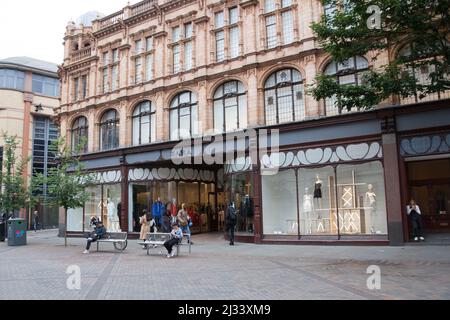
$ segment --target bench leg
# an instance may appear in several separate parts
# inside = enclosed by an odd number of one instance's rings
[[[189,243],[189,254],[191,254],[191,243]]]
[[[177,245],[177,250],[176,248],[177,252],[177,256],[179,256],[180,250],[180,245]]]
[[[99,250],[99,244],[98,240],[96,244],[97,246],[97,253]]]

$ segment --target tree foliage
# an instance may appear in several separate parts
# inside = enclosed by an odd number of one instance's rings
[[[74,209],[85,206],[83,205],[89,198],[89,194],[85,191],[86,187],[91,181],[90,176],[83,172],[83,165],[79,160],[79,156],[82,145],[78,146],[76,151],[70,149],[64,138],[59,138],[49,147],[49,151],[55,154],[56,162],[56,166],[50,167],[46,175],[37,172],[32,179],[33,194],[42,202],[51,205],[55,205],[67,209]]]
[[[7,133],[2,133],[2,137],[4,141],[4,153],[3,168],[0,168],[0,207],[2,212],[6,213],[7,217],[14,216],[17,211],[25,207],[28,194],[25,184],[24,174],[26,166],[29,160],[28,158],[24,159],[16,156],[16,152],[18,144],[16,136],[8,136]]]
[[[404,98],[415,95],[420,99],[437,92],[442,92],[450,89],[449,65],[450,55],[450,31],[449,0],[340,0],[323,0],[324,5],[337,10],[327,15],[323,15],[319,23],[312,23],[312,28],[325,52],[329,53],[336,62],[341,63],[355,56],[363,56],[370,53],[376,61],[381,53],[406,44],[405,54],[397,55],[388,62],[378,68],[367,71],[359,85],[339,85],[332,76],[319,75],[311,91],[316,100],[328,98],[336,95],[338,107],[350,109],[357,107],[369,109],[394,95]],[[414,70],[426,70],[429,74],[427,81],[420,81],[414,75]]]

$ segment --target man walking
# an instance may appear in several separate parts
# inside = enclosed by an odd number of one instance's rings
[[[234,247],[234,239],[235,229],[237,221],[237,213],[236,211],[234,202],[230,202],[230,203],[227,209],[226,214],[225,221],[226,219],[226,231],[229,235],[230,241],[230,245]]]

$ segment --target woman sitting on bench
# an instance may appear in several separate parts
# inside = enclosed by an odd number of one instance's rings
[[[172,230],[171,232],[172,238],[164,243],[164,245],[166,248],[168,252],[167,258],[172,258],[175,254],[173,250],[173,246],[177,245],[182,242],[183,235],[182,231],[179,227],[177,223],[173,223],[172,226]]]
[[[85,251],[84,250],[83,254],[89,254],[90,247],[92,243],[92,242],[96,242],[98,240],[102,238],[106,235],[106,229],[101,221],[98,221],[96,220],[92,223],[95,224],[95,228],[93,232],[89,234],[88,238],[87,239],[87,243]]]

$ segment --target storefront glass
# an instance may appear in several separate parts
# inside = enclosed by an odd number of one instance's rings
[[[226,200],[226,204],[230,203],[230,201],[234,201],[237,209],[237,221],[236,232],[246,235],[252,235],[254,232],[254,210],[253,189],[252,176],[251,172],[235,174],[226,176],[224,188]]]
[[[96,217],[99,219],[103,219],[102,191],[102,185],[94,185],[96,186],[91,186],[85,189],[90,194],[89,199],[86,203],[84,212],[85,216],[84,221],[84,231],[91,231],[90,220],[92,217]]]
[[[381,162],[375,161],[358,165],[339,165],[337,168],[338,196],[340,223],[340,234],[378,234],[387,235],[387,222],[383,168]]]
[[[340,165],[335,169],[330,166],[319,168],[305,168],[284,170],[273,176],[262,176],[263,218],[263,234],[268,235],[298,235],[298,228],[301,236],[316,235],[342,235],[387,235],[387,221],[384,182],[384,174],[381,162],[375,161],[357,165]],[[298,209],[300,219],[296,218]],[[298,170],[297,179],[295,170]]]
[[[103,185],[102,210],[102,220],[105,226],[109,232],[121,232],[120,222],[121,206],[121,184],[116,184],[112,185]]]
[[[298,170],[298,181],[300,217],[300,231],[301,235],[337,235],[336,205],[335,182],[334,168],[330,166],[321,168],[302,168]]]
[[[264,234],[273,234],[298,235],[297,199],[296,184],[295,170],[290,170],[282,171],[275,175],[268,175],[262,176],[262,192],[264,216],[264,226],[263,230]]]
[[[83,230],[83,208],[79,208],[75,209],[69,209],[67,215],[67,231],[74,232],[82,232]]]

